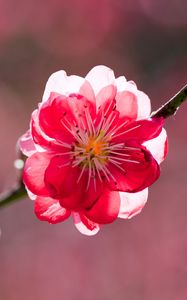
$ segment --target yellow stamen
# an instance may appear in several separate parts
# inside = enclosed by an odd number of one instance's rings
[[[104,142],[102,141],[96,141],[99,139],[97,138],[98,139],[92,138],[91,137],[88,143],[85,148],[85,149],[87,153],[91,152],[95,155],[99,155],[102,154],[102,150]]]

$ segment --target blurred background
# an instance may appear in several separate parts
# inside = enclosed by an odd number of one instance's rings
[[[0,211],[0,300],[51,300],[55,299],[74,300],[187,300],[187,139],[187,107],[185,103],[175,116],[165,122],[169,138],[169,153],[167,159],[161,166],[162,171],[160,179],[150,188],[148,203],[140,215],[129,221],[119,220],[112,224],[104,227],[99,234],[93,237],[82,236],[74,227],[71,220],[57,225],[51,225],[38,221],[33,213],[33,202],[27,198]],[[12,163],[16,157],[15,147],[18,137],[27,130],[31,113],[41,98],[46,81],[50,74],[60,69],[65,69],[68,73],[83,76],[95,65],[104,64],[114,69],[116,76],[123,75],[137,83],[138,87],[151,97],[153,111],[176,93],[187,82],[187,0],[67,0],[35,0],[31,1],[19,0],[0,0],[0,160],[0,192],[13,185],[17,177]]]

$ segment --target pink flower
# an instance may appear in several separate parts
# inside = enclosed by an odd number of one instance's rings
[[[150,119],[150,100],[143,92],[139,91],[134,83],[126,80],[123,76],[116,78],[112,70],[104,66],[96,66],[84,78],[76,76],[67,76],[63,70],[52,74],[47,83],[42,101],[32,115],[30,129],[20,140],[20,147],[24,154],[28,156],[24,168],[23,179],[30,198],[35,200],[35,212],[37,217],[50,223],[62,222],[72,215],[75,225],[81,233],[89,235],[97,234],[102,224],[110,223],[119,218],[127,219],[139,213],[147,201],[148,187],[158,179],[160,173],[159,164],[165,157],[167,152],[167,137],[163,125],[163,118]]]

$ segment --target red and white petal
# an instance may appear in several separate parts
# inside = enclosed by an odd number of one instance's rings
[[[88,100],[95,104],[95,97],[93,89],[89,81],[85,80],[86,79],[75,75],[71,75],[73,76],[68,76],[68,94],[78,94],[83,96]]]
[[[75,140],[74,139],[70,129],[68,130],[69,125],[67,125],[66,118],[71,125],[75,119],[71,110],[68,102],[66,97],[55,93],[51,93],[49,99],[40,107],[38,116],[39,122],[38,126],[40,130],[45,134],[41,136],[47,135],[49,137],[49,141],[52,137],[52,139],[68,143],[70,143]]]
[[[70,216],[71,212],[64,208],[60,205],[58,200],[48,197],[37,197],[35,201],[35,206],[34,210],[35,210],[36,217],[42,221],[47,221],[52,224],[54,224],[65,221],[69,216]]]
[[[72,93],[68,97],[59,95],[55,93],[51,93],[49,99],[40,107],[39,116],[39,126],[45,134],[54,139],[61,145],[66,144],[72,144],[75,140],[75,133],[77,130],[76,124],[81,129],[85,130],[85,128],[89,129],[88,121],[89,122],[91,121],[87,119],[86,115],[90,115],[91,119],[95,119],[95,102],[94,103],[83,96],[79,94]],[[96,101],[94,99],[91,100]]]
[[[78,124],[80,125],[78,125],[80,129],[85,130],[86,127],[88,131],[89,129],[89,125],[95,119],[96,113],[96,109],[95,100],[93,101],[88,100],[88,99],[83,96],[79,94],[70,94],[67,100],[71,112],[74,117],[75,121],[74,123]],[[88,117],[89,114],[91,118]],[[71,124],[74,122],[70,122]],[[66,116],[65,116],[66,118],[68,117]]]
[[[120,113],[120,117],[125,117],[130,120],[134,120],[137,119],[138,111],[138,102],[137,97],[134,92],[128,91],[121,91],[123,92],[118,92],[116,96],[116,108]]]
[[[25,186],[26,192],[27,190],[28,197],[32,200],[36,200],[37,196],[38,195],[36,195],[29,190],[27,186]]]
[[[133,193],[119,192],[120,198],[120,210],[118,216],[119,218],[128,219],[129,219],[138,214],[139,214],[146,203],[148,198],[148,188],[136,193]]]
[[[130,81],[126,81],[125,77],[123,76],[121,76],[116,79],[117,88],[116,103],[116,109],[120,112],[120,116],[123,117],[125,117],[130,120],[135,119],[137,119],[138,113],[138,109],[137,88],[134,82]]]
[[[117,90],[117,94],[116,98],[117,102],[117,109],[121,112],[121,116],[126,116],[126,117],[134,119],[135,118],[140,119],[147,118],[150,116],[151,110],[151,106],[149,97],[144,93],[138,90],[134,82],[132,81],[126,81],[125,77],[122,76],[116,79]]]
[[[24,134],[22,135],[18,141],[18,143],[19,147],[23,154],[29,157],[30,156],[34,153],[36,152],[36,148],[31,135],[30,132],[30,130],[29,130]]]
[[[144,143],[143,145],[150,151],[152,155],[159,164],[164,160],[168,152],[168,142],[166,130],[163,128],[159,136]]]
[[[119,193],[114,191],[111,191],[107,189],[105,189],[105,190],[99,198],[91,208],[87,210],[85,210],[85,214],[88,218],[94,222],[101,224],[107,224],[113,222],[117,217],[119,212],[120,206],[120,200]]]
[[[26,160],[24,167],[23,174],[23,180],[26,186],[33,194],[43,196],[47,196],[49,195],[45,185],[44,178],[45,171],[50,162],[51,157],[49,154],[36,152]]]
[[[86,75],[85,79],[89,81],[94,91],[95,95],[97,95],[101,89],[107,86],[114,85],[115,85],[115,78],[113,70],[112,70],[106,66],[100,65],[91,69],[89,73]]]
[[[51,92],[55,92],[60,94],[63,95],[67,95],[68,91],[68,88],[67,75],[65,71],[61,70],[54,73],[50,76],[45,87],[44,93],[42,101],[43,102],[47,101],[51,93]]]
[[[96,223],[91,221],[86,217],[84,215],[80,214],[77,212],[73,212],[72,215],[75,226],[79,231],[81,233],[85,235],[92,236],[96,234],[97,234],[100,229],[100,225]]]
[[[38,115],[38,110],[35,110],[32,114],[31,123],[30,125],[31,129],[31,133],[33,140],[35,144],[36,150],[39,152],[45,152],[46,150],[50,152],[62,152],[63,148],[61,144],[58,143],[55,139],[50,137],[44,133],[39,124]]]
[[[111,105],[111,109],[109,110],[112,110],[114,106],[116,103],[115,99],[116,95],[116,87],[113,85],[108,85],[100,90],[96,97],[96,104],[97,110],[100,109],[104,112],[104,111],[108,102],[110,105],[112,101],[115,104],[113,105]]]

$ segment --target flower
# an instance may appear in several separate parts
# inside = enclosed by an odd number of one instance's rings
[[[51,75],[46,85],[42,101],[31,116],[30,130],[20,138],[20,147],[23,153],[28,156],[24,167],[23,178],[29,197],[35,200],[35,212],[38,219],[54,223],[62,222],[72,215],[76,227],[83,234],[92,235],[96,234],[102,225],[113,222],[117,217],[127,219],[139,213],[147,201],[148,193],[148,187],[158,179],[160,172],[159,163],[165,158],[167,151],[167,136],[163,126],[163,118],[150,118],[150,101],[147,95],[138,90],[134,82],[126,80],[124,76],[115,78],[113,71],[105,66],[96,66],[84,78],[76,76],[67,76],[65,71],[59,71]]]

